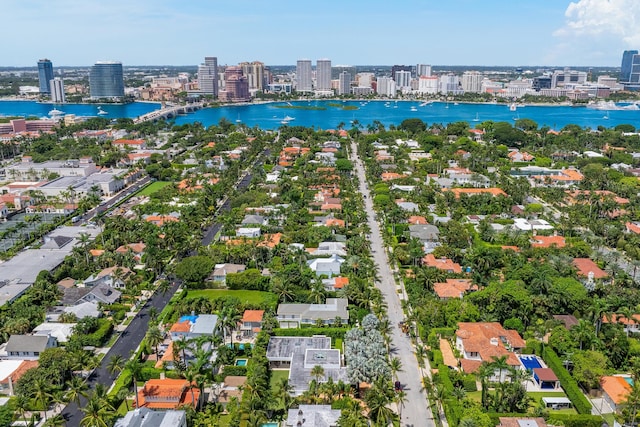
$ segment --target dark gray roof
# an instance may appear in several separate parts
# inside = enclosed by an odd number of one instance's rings
[[[47,335],[11,335],[5,349],[7,353],[14,352],[42,352],[46,349],[49,338]]]

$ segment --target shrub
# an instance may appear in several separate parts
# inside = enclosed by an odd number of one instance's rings
[[[476,379],[474,375],[465,375],[463,379],[463,387],[466,392],[473,392],[477,391],[477,388]]]
[[[551,424],[556,425],[562,424],[566,427],[599,427],[602,425],[603,421],[602,417],[594,415],[580,414],[582,415],[555,413],[551,413],[547,421]]]
[[[439,350],[433,350],[433,364],[437,366],[440,365],[444,365],[444,362],[442,352]]]
[[[550,347],[546,346],[542,352],[543,359],[546,363],[556,374],[560,382],[562,387],[573,404],[576,411],[580,414],[591,414],[591,405],[580,389],[576,381],[563,366],[562,362],[555,352]]]
[[[246,376],[247,372],[247,367],[245,366],[225,365],[222,372],[223,378],[229,376]]]

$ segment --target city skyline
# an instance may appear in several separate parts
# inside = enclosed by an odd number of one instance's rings
[[[519,2],[456,0],[448,2],[430,2],[407,0],[393,7],[379,0],[344,2],[329,0],[320,9],[309,4],[283,0],[268,3],[246,0],[241,3],[222,0],[212,4],[202,0],[179,4],[168,0],[160,1],[142,0],[134,3],[117,0],[104,4],[74,0],[63,0],[53,3],[37,0],[29,2],[11,0],[1,8],[10,17],[0,30],[4,40],[19,40],[19,43],[5,43],[4,66],[30,66],[40,57],[52,58],[58,66],[86,66],[100,60],[117,60],[126,65],[187,65],[200,63],[205,55],[216,55],[221,65],[257,60],[274,65],[295,64],[299,58],[330,58],[334,64],[382,64],[423,63],[457,65],[517,66],[540,65],[619,66],[622,51],[640,48],[640,3],[634,0],[524,0]],[[65,43],[42,44],[42,40],[52,37]],[[235,43],[215,43],[232,37]]]

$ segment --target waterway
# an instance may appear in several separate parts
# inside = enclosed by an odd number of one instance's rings
[[[54,109],[61,111],[65,114],[73,114],[77,116],[94,117],[98,116],[99,111],[98,107],[108,114],[100,115],[102,117],[111,119],[118,118],[134,118],[155,110],[160,109],[160,103],[155,103],[137,102],[125,104],[76,104],[72,103],[62,104],[41,103],[33,101],[20,101],[0,100],[0,117],[16,116],[45,118],[50,117],[49,112]]]
[[[425,105],[418,101],[365,101],[298,101],[289,102],[234,105],[204,109],[178,117],[174,123],[179,124],[199,122],[206,126],[217,124],[223,117],[233,123],[242,123],[250,127],[258,126],[264,129],[274,129],[282,126],[284,118],[289,117],[288,125],[312,127],[319,129],[333,129],[342,123],[346,129],[350,129],[355,121],[364,127],[379,121],[386,126],[399,124],[406,118],[419,118],[429,124],[438,123],[445,125],[450,122],[465,121],[474,126],[486,120],[513,122],[521,117],[536,121],[539,126],[548,126],[553,129],[559,129],[570,123],[595,129],[600,126],[613,127],[626,122],[640,128],[640,110],[600,110],[583,107],[533,105],[519,106],[514,112],[505,104],[476,104],[435,102]],[[31,101],[0,101],[0,116],[29,116],[46,117],[54,107],[66,113],[81,116],[96,116],[99,110],[96,104],[72,104],[56,105],[39,103]],[[122,105],[104,104],[99,107],[109,114],[101,116],[108,118],[128,117],[133,118],[160,108],[160,104],[136,102]]]
[[[429,124],[440,123],[445,125],[450,122],[465,121],[473,126],[486,120],[514,122],[520,118],[532,119],[540,126],[547,126],[557,130],[568,124],[576,124],[582,127],[598,128],[598,126],[613,127],[626,122],[640,128],[640,110],[617,110],[607,111],[571,106],[522,106],[513,111],[505,104],[460,104],[437,102],[425,105],[417,101],[372,101],[368,102],[350,101],[346,102],[326,101],[299,102],[228,106],[201,110],[176,118],[176,124],[199,122],[206,126],[216,124],[223,118],[235,123],[243,123],[250,127],[257,126],[267,129],[273,129],[281,126],[286,116],[295,118],[287,122],[289,126],[303,126],[324,129],[333,129],[343,122],[345,129],[350,129],[355,121],[365,128],[377,120],[386,126],[399,124],[406,118],[419,118]]]

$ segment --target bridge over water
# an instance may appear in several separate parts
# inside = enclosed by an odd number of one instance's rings
[[[200,102],[195,102],[182,105],[170,105],[164,106],[159,110],[153,111],[140,116],[134,119],[134,123],[140,123],[148,121],[154,121],[162,119],[166,119],[175,118],[177,115],[195,111],[204,107],[204,103]]]

